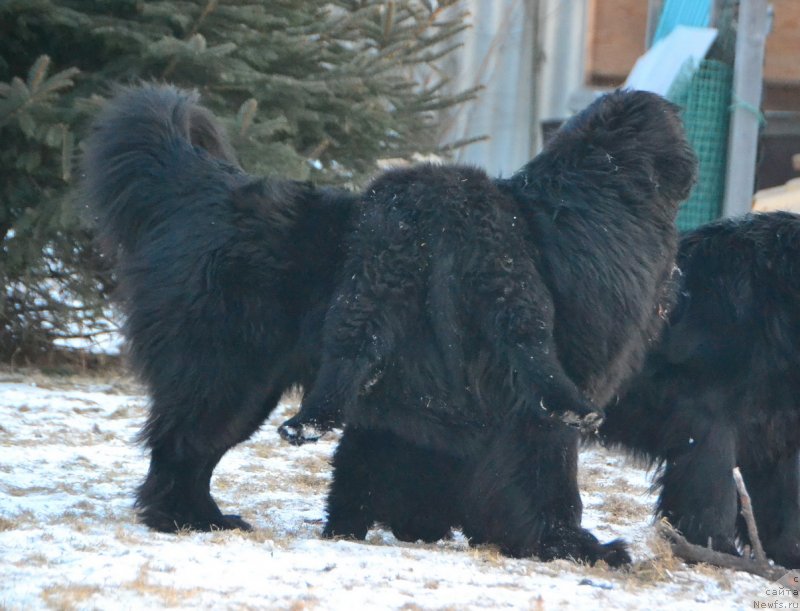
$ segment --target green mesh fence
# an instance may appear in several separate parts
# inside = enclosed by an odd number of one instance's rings
[[[673,83],[667,97],[683,109],[682,116],[686,129],[688,139],[698,157],[699,165],[698,181],[688,200],[681,205],[677,218],[678,230],[688,230],[717,218],[721,215],[725,184],[727,146],[732,84],[732,68],[727,64],[713,60],[703,60],[696,71],[687,70]]]

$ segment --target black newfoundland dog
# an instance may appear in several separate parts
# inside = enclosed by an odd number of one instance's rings
[[[536,158],[507,180],[493,180],[474,168],[425,166],[385,173],[367,188],[351,235],[344,270],[324,323],[321,368],[297,416],[282,426],[283,436],[296,441],[315,436],[342,413],[346,427],[335,456],[325,535],[363,538],[375,520],[389,525],[399,539],[437,540],[458,523],[472,542],[493,542],[511,556],[567,557],[616,565],[629,560],[621,541],[602,545],[581,526],[581,503],[576,478],[578,431],[560,421],[580,422],[603,406],[642,362],[649,342],[657,336],[670,304],[676,242],[674,218],[678,202],[688,196],[696,165],[674,108],[654,94],[619,91],[603,97],[567,123]]]
[[[680,300],[658,345],[652,351],[641,374],[636,377],[620,401],[608,409],[600,438],[624,447],[660,465],[658,513],[666,517],[692,542],[735,554],[738,544],[749,544],[747,531],[740,516],[732,469],[739,465],[752,500],[759,533],[767,554],[782,566],[800,568],[800,301],[800,217],[787,213],[771,213],[712,223],[687,234],[681,239],[678,263],[683,273]]]
[[[460,524],[473,542],[492,542],[512,556],[564,557],[621,564],[629,559],[621,541],[604,546],[580,526],[581,504],[576,481],[578,431],[561,421],[588,422],[637,368],[671,301],[671,275],[676,244],[673,224],[677,203],[688,195],[696,167],[674,108],[659,97],[642,92],[618,92],[601,98],[563,128],[542,153],[508,180],[492,180],[473,168],[426,166],[383,174],[360,197],[280,180],[257,179],[242,173],[215,122],[192,95],[169,87],[147,86],[120,92],[95,124],[84,161],[87,198],[107,248],[114,252],[132,359],[150,390],[153,406],[143,436],[152,452],[150,470],[136,500],[140,516],[151,527],[162,530],[248,527],[238,516],[222,515],[208,491],[212,470],[226,450],[254,432],[289,387],[300,384],[308,391],[298,418],[283,427],[283,435],[302,441],[310,423],[324,430],[343,417],[347,427],[335,458],[325,534],[363,537],[374,520],[388,523],[399,538],[433,540]]]
[[[119,91],[95,123],[87,143],[83,164],[86,200],[97,221],[101,243],[114,258],[131,360],[150,392],[150,417],[141,434],[151,452],[150,472],[138,491],[137,508],[142,521],[156,530],[249,528],[237,515],[223,515],[209,493],[212,470],[227,450],[250,436],[261,425],[286,390],[295,385],[309,386],[317,373],[320,329],[343,262],[342,236],[348,231],[355,197],[345,193],[315,189],[301,183],[254,178],[242,172],[212,115],[197,104],[196,95],[167,86],[146,86]]]

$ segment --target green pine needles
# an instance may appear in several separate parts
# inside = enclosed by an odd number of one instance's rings
[[[115,84],[151,80],[166,81],[201,91],[204,103],[225,121],[244,168],[253,173],[358,187],[376,172],[375,160],[441,151],[436,112],[474,97],[474,90],[448,94],[447,79],[437,68],[437,61],[457,47],[457,34],[467,27],[466,13],[456,0],[198,0],[174,1],[112,0],[9,0],[0,4],[0,250],[0,358],[36,359],[51,351],[54,342],[96,332],[107,306],[106,293],[112,283],[105,264],[92,245],[90,232],[69,203],[75,181],[73,170],[84,127]]]

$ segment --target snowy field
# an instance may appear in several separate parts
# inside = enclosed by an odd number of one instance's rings
[[[591,448],[582,454],[581,481],[585,508],[584,523],[603,541],[621,536],[630,541],[635,564],[628,572],[582,566],[568,561],[544,562],[503,558],[491,547],[470,549],[461,535],[435,545],[400,543],[384,530],[374,529],[363,543],[320,540],[330,459],[336,438],[296,449],[280,441],[275,428],[297,405],[288,399],[255,438],[228,453],[216,471],[211,488],[224,512],[239,513],[256,528],[252,533],[231,532],[159,534],[137,524],[132,509],[133,490],[146,472],[146,455],[133,439],[145,416],[146,399],[140,387],[127,377],[48,377],[38,372],[0,372],[0,609],[339,609],[349,611],[360,609],[754,609],[754,602],[782,602],[785,608],[800,608],[795,600],[765,596],[772,584],[753,576],[701,566],[686,567],[654,537],[649,515],[654,498],[648,491],[647,473],[614,454]]]

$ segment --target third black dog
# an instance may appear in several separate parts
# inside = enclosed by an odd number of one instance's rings
[[[682,293],[659,344],[652,350],[643,369],[616,405],[610,406],[600,436],[609,443],[622,446],[661,466],[656,484],[660,491],[657,509],[692,542],[736,554],[738,544],[748,544],[748,533],[738,512],[737,495],[731,470],[739,466],[751,497],[759,533],[768,556],[786,567],[800,568],[800,292],[800,216],[778,212],[715,222],[682,236],[678,260],[682,275]]]
[[[643,361],[647,345],[659,332],[663,313],[669,308],[677,238],[673,223],[678,203],[688,195],[695,176],[695,158],[685,139],[676,108],[658,96],[642,92],[616,92],[603,97],[565,124],[539,155],[508,179],[492,180],[476,168],[424,166],[385,173],[367,187],[349,243],[342,277],[325,320],[320,371],[297,416],[282,426],[283,436],[301,442],[309,427],[326,429],[340,411],[347,426],[335,456],[325,535],[363,538],[374,521],[388,523],[398,538],[436,540],[458,523],[472,542],[491,542],[512,556],[565,557],[619,565],[630,560],[620,540],[604,545],[581,526],[581,502],[576,479],[578,432],[560,420],[590,420]]]

